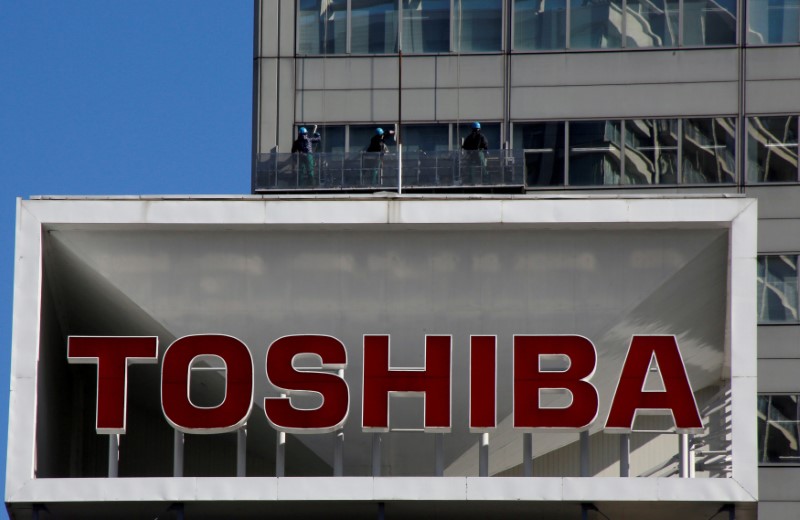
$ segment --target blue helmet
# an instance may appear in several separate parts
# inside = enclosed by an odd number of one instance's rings
[[[480,122],[476,122],[478,121],[474,122],[473,122],[471,126],[474,129],[481,129],[481,125]]]
[[[382,128],[378,127],[377,129],[376,127],[376,134],[379,135],[384,135],[384,130]]]
[[[300,127],[298,131],[299,134],[302,135],[306,135],[308,132],[306,128],[304,127]]]

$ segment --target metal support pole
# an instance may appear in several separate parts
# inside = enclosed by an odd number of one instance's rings
[[[177,520],[184,520],[185,518],[184,504],[182,503],[175,503],[171,508],[174,512],[175,510]]]
[[[689,449],[688,434],[679,434],[678,438],[679,444],[679,474],[681,478],[689,478]]]
[[[590,435],[588,431],[580,432],[580,477],[588,477],[590,470]]]
[[[479,476],[484,477],[488,477],[489,473],[489,433],[482,433],[480,438],[479,459]]]
[[[184,463],[184,434],[178,430],[174,430],[173,441],[173,477],[183,477]]]
[[[523,433],[523,476],[528,477],[533,477],[533,438],[531,433]]]
[[[108,478],[118,478],[119,445],[119,438],[118,434],[109,434],[108,453]]]
[[[385,506],[384,502],[379,502],[378,505],[378,520],[384,520],[385,516]]]
[[[246,464],[247,442],[247,433],[246,426],[244,426],[237,431],[237,460],[236,473],[237,477],[242,477],[246,476]]]
[[[728,510],[728,520],[735,520],[736,515],[735,514],[735,506],[732,504],[731,504],[729,509]]]
[[[696,470],[695,466],[696,458],[695,450],[690,446],[692,446],[693,436],[691,435],[687,435],[687,441],[689,449],[689,457],[688,474],[689,478],[695,478],[696,474]]]
[[[444,453],[443,444],[444,434],[440,433],[434,433],[435,449],[435,476],[443,476],[444,472]]]
[[[334,443],[334,464],[333,473],[335,477],[343,476],[343,460],[344,438],[343,430],[339,430],[335,432]]]
[[[381,451],[382,439],[381,434],[377,433],[373,433],[372,438],[372,476],[376,477],[381,475]]]
[[[630,434],[622,434],[620,437],[620,477],[630,477]]]
[[[285,477],[285,455],[286,433],[281,431],[277,433],[276,444],[276,477]]]
[[[588,518],[589,508],[587,504],[583,503],[581,505],[581,520],[588,520]]]

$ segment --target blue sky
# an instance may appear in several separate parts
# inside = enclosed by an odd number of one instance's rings
[[[34,195],[183,194],[249,194],[250,180],[253,31],[253,2],[249,0],[138,0],[134,2],[99,0],[0,0],[0,245],[0,380],[8,389],[12,316],[15,198]],[[1,482],[5,484],[5,456],[8,393],[0,394]]]

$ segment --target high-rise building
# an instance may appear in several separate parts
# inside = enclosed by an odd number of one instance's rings
[[[796,476],[800,478],[798,260],[800,248],[798,137],[800,69],[800,8],[790,2],[686,0],[255,0],[252,194],[235,197],[39,197],[19,202],[6,506],[13,518],[463,518],[765,520],[797,518]]]

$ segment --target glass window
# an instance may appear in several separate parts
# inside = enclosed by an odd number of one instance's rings
[[[298,13],[298,54],[337,54],[346,52],[347,0],[299,0]]]
[[[449,124],[422,124],[420,125],[403,125],[401,130],[402,134],[401,136],[404,152],[415,152],[422,151],[426,152],[443,151],[449,151]]]
[[[435,53],[450,52],[450,0],[402,0],[403,31],[402,47],[404,53]]]
[[[683,183],[733,183],[735,179],[735,139],[736,131],[735,118],[717,118],[685,119],[683,127],[682,151]]]
[[[757,290],[758,322],[798,322],[797,255],[766,255],[758,257]]]
[[[779,116],[777,117],[754,117],[748,118],[747,155],[747,178],[749,182],[796,182],[798,178],[798,116]]]
[[[500,123],[481,123],[481,132],[486,138],[488,142],[488,150],[495,150],[503,148],[500,136]],[[454,125],[455,131],[455,144],[454,149],[459,150],[464,139],[472,132],[471,123],[463,123],[459,125]]]
[[[751,44],[772,44],[797,43],[800,39],[800,31],[798,27],[800,20],[800,0],[749,0],[748,5],[748,32],[747,41]]]
[[[620,161],[621,157],[620,148],[621,121],[617,120],[609,121],[575,121],[569,123],[569,173],[568,184],[573,185],[608,185],[619,184],[620,178]]]
[[[683,44],[687,46],[732,45],[736,43],[736,0],[684,0],[683,29]]]
[[[624,183],[629,184],[676,184],[678,180],[678,119],[649,119],[645,120],[625,120],[625,176]]]
[[[467,52],[488,52],[501,50],[502,40],[502,0],[454,0],[454,46],[456,51]]]
[[[315,151],[322,152],[328,152],[341,153],[345,152],[345,126],[319,126],[316,131],[320,134],[320,143],[315,146]],[[310,132],[313,127],[313,125],[306,125],[306,127]]]
[[[358,54],[384,54],[397,52],[397,0],[351,0],[351,52]]]
[[[571,0],[570,7],[570,47],[576,49],[620,48],[621,45],[622,23],[622,13],[621,0]]]
[[[528,186],[559,186],[564,184],[565,122],[543,122],[541,123],[518,123],[514,125],[514,150],[521,150],[524,157],[525,181]]]
[[[542,50],[561,49],[565,48],[566,36],[566,0],[514,0],[514,50]]]
[[[679,4],[678,0],[628,0],[625,15],[626,46],[630,48],[639,47],[643,48],[652,47],[678,47],[678,22]]]
[[[757,416],[758,424],[758,451],[760,463],[784,463],[795,464],[800,463],[800,452],[798,432],[798,395],[759,395]]]
[[[385,137],[384,141],[390,150],[394,151],[395,141],[393,135],[387,135],[390,131],[394,130],[394,123],[386,123],[382,124],[360,125],[350,125],[350,131],[349,152],[365,151],[369,145],[372,138],[376,133],[376,128],[382,128],[385,132]]]

